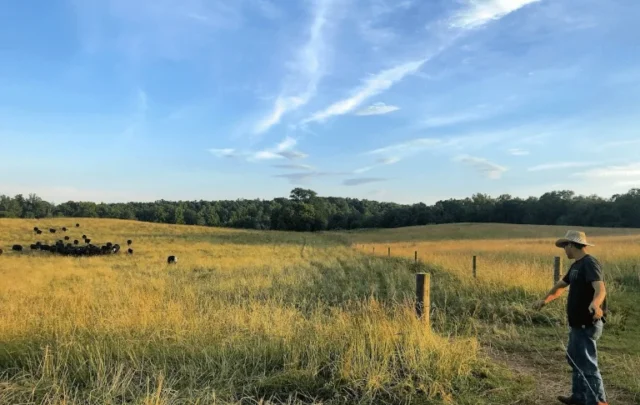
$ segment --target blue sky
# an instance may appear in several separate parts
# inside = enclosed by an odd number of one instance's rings
[[[640,24],[640,2],[631,0],[408,0],[53,0],[45,2],[1,2],[0,14],[0,194],[36,193],[48,200],[133,201],[286,197],[294,186],[311,188],[323,195],[364,198],[405,203],[471,196],[477,192],[528,197],[559,188],[607,197],[640,186]]]

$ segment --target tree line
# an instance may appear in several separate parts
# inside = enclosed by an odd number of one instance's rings
[[[539,197],[519,198],[505,194],[495,198],[482,194],[475,194],[469,198],[441,200],[432,205],[421,203],[409,205],[352,198],[320,197],[312,189],[294,188],[288,198],[276,198],[272,200],[248,199],[213,201],[172,201],[160,200],[153,202],[107,203],[81,202],[72,201],[56,204],[45,201],[35,194],[10,196],[0,195],[0,218],[90,217],[126,219],[162,223],[196,225],[268,230],[314,231],[368,228],[389,228],[418,225],[464,222],[486,222],[526,224],[620,227],[640,227],[640,189],[632,189],[627,193],[605,198],[594,195],[582,196],[568,190],[547,192]]]

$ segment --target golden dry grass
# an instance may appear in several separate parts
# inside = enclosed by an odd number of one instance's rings
[[[554,246],[554,242],[557,238],[523,238],[519,239],[481,239],[462,241],[456,240],[354,244],[361,251],[387,257],[390,248],[391,256],[414,258],[417,250],[419,260],[441,267],[453,273],[462,280],[475,282],[479,281],[492,284],[510,287],[522,287],[530,291],[540,293],[548,291],[553,283],[554,257],[559,256],[562,262],[561,269],[561,277],[566,271],[570,262],[564,255],[564,251]],[[592,237],[588,239],[597,246],[588,248],[588,252],[598,258],[606,270],[606,277],[618,277],[628,273],[632,274],[640,268],[640,233],[622,236],[606,236]],[[477,280],[473,280],[472,259],[475,254]]]
[[[416,397],[452,403],[454,393],[465,385],[475,390],[471,371],[480,366],[475,338],[448,339],[431,332],[413,315],[413,275],[406,265],[399,263],[392,267],[380,260],[373,260],[325,238],[278,232],[258,232],[95,219],[5,220],[0,220],[0,245],[6,250],[0,261],[0,404],[116,404],[246,403],[242,400],[268,398],[280,403],[338,403],[379,402],[411,403]],[[84,258],[59,257],[49,253],[29,251],[28,245],[38,240],[31,229],[36,225],[43,228],[67,226],[72,240],[86,234],[96,245],[110,241],[125,246],[126,239],[133,239],[134,254]],[[13,243],[22,243],[28,249],[21,253],[8,251]],[[51,243],[62,236],[44,233],[39,240]],[[166,265],[166,256],[178,255],[178,265]],[[81,228],[70,227],[79,221]]]

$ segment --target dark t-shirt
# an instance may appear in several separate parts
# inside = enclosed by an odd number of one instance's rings
[[[567,310],[568,322],[571,327],[581,327],[584,325],[588,326],[594,324],[593,315],[589,310],[589,306],[593,299],[595,291],[591,283],[594,281],[604,281],[604,275],[600,264],[597,259],[588,254],[573,263],[567,273],[562,279],[565,283],[570,284],[567,305]],[[606,297],[601,306],[603,313],[603,322],[606,322],[607,305]]]

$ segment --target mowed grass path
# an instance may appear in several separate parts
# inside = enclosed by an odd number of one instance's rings
[[[541,389],[553,388],[546,392],[531,392],[524,396],[532,400],[549,401],[557,394],[568,392],[570,381],[562,345],[566,344],[567,330],[565,315],[566,295],[539,312],[530,310],[531,303],[544,296],[553,284],[553,269],[554,255],[562,258],[561,277],[567,270],[571,261],[552,243],[569,229],[583,229],[595,246],[588,250],[603,263],[608,290],[608,301],[611,313],[599,346],[603,375],[613,403],[640,404],[640,311],[640,229],[581,228],[561,226],[536,226],[481,224],[451,224],[444,225],[344,233],[340,235],[351,241],[355,249],[371,255],[387,256],[390,248],[391,256],[413,260],[416,250],[420,261],[434,274],[433,316],[440,332],[454,329],[460,331],[466,327],[469,335],[476,336],[501,359],[506,359],[510,367],[528,372],[542,383]],[[472,258],[475,254],[477,259],[477,279],[472,274]]]
[[[414,268],[408,261],[377,258],[357,252],[332,235],[313,235],[278,232],[258,232],[144,223],[129,221],[84,219],[4,220],[0,220],[0,246],[6,251],[0,258],[0,404],[257,404],[264,399],[274,403],[337,404],[378,403],[434,403],[467,404],[510,403],[529,382],[514,380],[505,371],[486,362],[475,337],[434,334],[414,317]],[[61,257],[28,249],[36,240],[52,243],[62,234],[34,236],[32,227],[45,228],[67,226],[72,240],[86,234],[94,244],[133,242],[134,254],[84,258]],[[21,242],[28,250],[21,253],[9,251],[12,244]],[[166,265],[167,255],[178,255],[178,265]]]

